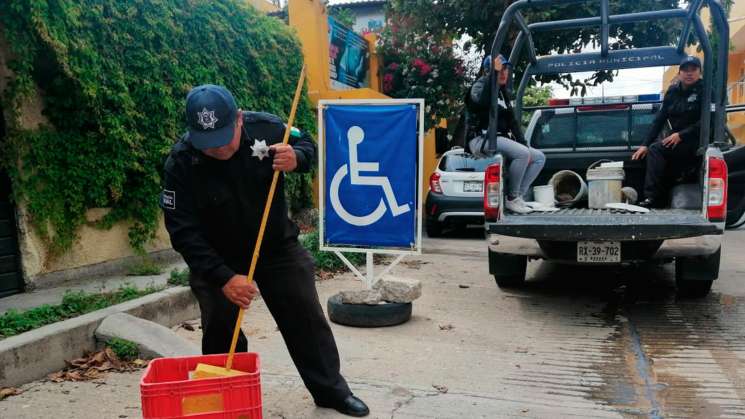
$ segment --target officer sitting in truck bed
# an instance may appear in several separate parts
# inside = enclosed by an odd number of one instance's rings
[[[659,208],[665,206],[667,202],[665,198],[666,192],[675,180],[679,181],[698,167],[700,160],[696,154],[699,144],[701,109],[703,90],[703,83],[701,79],[701,62],[697,57],[687,56],[680,62],[678,80],[670,87],[665,95],[661,109],[656,116],[644,143],[632,156],[632,160],[639,160],[647,157],[644,190],[645,199],[638,204],[650,208]],[[656,141],[666,124],[670,129],[671,133],[660,141]]]

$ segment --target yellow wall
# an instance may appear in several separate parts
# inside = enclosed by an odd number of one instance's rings
[[[329,65],[328,19],[326,8],[321,0],[289,0],[288,4],[290,25],[295,29],[301,42],[308,76],[308,95],[316,110],[320,99],[380,99],[389,97],[380,92],[380,84],[379,73],[380,63],[376,48],[376,34],[370,34],[364,35],[370,47],[370,88],[342,90],[335,90],[331,87]],[[437,158],[435,154],[435,135],[433,129],[425,135],[423,155],[424,167],[423,183],[420,188],[424,199],[428,186],[428,180],[437,163]],[[317,207],[318,180],[314,179],[314,202]]]

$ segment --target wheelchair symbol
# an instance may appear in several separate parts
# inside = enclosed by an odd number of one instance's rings
[[[387,208],[384,201],[387,201],[394,217],[410,212],[409,204],[398,205],[397,201],[388,177],[361,176],[359,172],[379,172],[379,162],[358,162],[357,147],[364,141],[365,132],[358,126],[353,126],[348,130],[347,135],[349,147],[349,167],[345,164],[340,167],[333,177],[330,186],[330,200],[333,208],[340,217],[349,224],[362,227],[373,224],[385,215]],[[385,198],[381,199],[376,209],[366,216],[356,216],[346,211],[341,202],[339,195],[339,190],[342,180],[351,172],[350,184],[354,185],[369,186],[378,186],[383,189]]]

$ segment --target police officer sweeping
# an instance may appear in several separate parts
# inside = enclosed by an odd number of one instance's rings
[[[670,184],[666,178],[679,179],[689,172],[697,168],[700,161],[696,153],[699,145],[701,108],[703,92],[703,83],[701,79],[701,62],[697,57],[687,56],[680,62],[678,80],[670,87],[665,95],[662,106],[657,114],[644,143],[632,156],[632,160],[639,160],[647,157],[644,190],[645,199],[638,205],[654,208],[664,207],[666,201],[664,195]],[[671,132],[660,141],[656,141],[666,124]]]
[[[202,349],[204,354],[228,353],[239,308],[247,308],[259,291],[277,324],[299,373],[316,404],[352,416],[366,416],[370,412],[365,403],[353,395],[341,374],[339,356],[332,333],[321,308],[315,286],[314,264],[310,255],[297,241],[299,229],[288,217],[281,176],[270,212],[254,278],[259,287],[247,281],[249,258],[253,251],[274,171],[289,172],[308,172],[316,160],[316,147],[309,136],[294,129],[289,144],[282,144],[285,126],[280,118],[271,114],[239,111],[231,93],[220,85],[202,85],[193,89],[186,98],[187,132],[173,148],[165,164],[161,205],[173,247],[183,256],[191,271],[190,286],[199,303],[203,330]],[[248,342],[241,331],[236,350],[246,352]]]

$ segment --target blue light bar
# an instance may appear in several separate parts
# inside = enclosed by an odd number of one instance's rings
[[[662,94],[646,94],[642,95],[639,95],[638,100],[639,102],[660,101],[662,100],[661,95]]]

